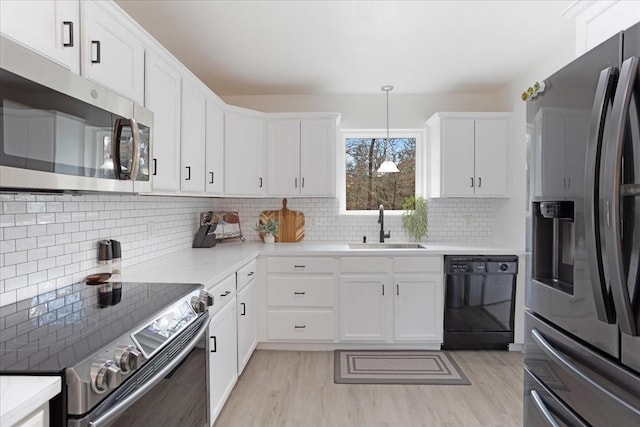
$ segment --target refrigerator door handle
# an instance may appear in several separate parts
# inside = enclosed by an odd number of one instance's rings
[[[615,314],[607,284],[602,256],[603,256],[601,231],[604,227],[599,211],[599,184],[602,171],[601,163],[602,153],[602,142],[605,130],[605,124],[609,107],[611,105],[618,75],[617,69],[612,66],[601,71],[598,82],[591,116],[587,152],[585,180],[585,236],[588,255],[592,289],[595,303],[597,316],[600,321],[610,324],[615,323]]]
[[[632,336],[637,336],[637,329],[631,304],[631,300],[625,272],[622,246],[621,207],[622,161],[626,122],[633,93],[634,85],[639,78],[638,74],[640,58],[632,57],[623,62],[620,73],[620,77],[615,94],[608,140],[606,142],[604,177],[603,187],[604,191],[603,197],[605,202],[609,201],[611,222],[606,233],[606,249],[608,272],[613,299],[618,317],[618,323],[622,333]],[[631,284],[637,286],[636,282]],[[634,244],[638,245],[637,240]]]
[[[566,371],[573,377],[582,383],[589,389],[594,391],[604,399],[613,401],[622,406],[628,406],[628,403],[622,400],[614,393],[595,381],[594,377],[582,371],[566,357],[551,345],[535,327],[531,331],[531,336],[533,340],[539,347],[557,366]]]
[[[560,427],[558,423],[555,420],[549,409],[547,408],[539,394],[536,390],[531,390],[530,395],[534,403],[536,408],[544,418],[550,426],[555,427]]]

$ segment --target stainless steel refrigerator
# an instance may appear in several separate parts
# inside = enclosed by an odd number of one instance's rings
[[[544,81],[544,89],[527,102],[528,168],[530,205],[527,214],[527,271],[525,328],[524,426],[584,425],[603,426],[640,426],[640,42],[640,23],[586,53]]]

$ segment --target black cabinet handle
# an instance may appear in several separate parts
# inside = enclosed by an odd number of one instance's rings
[[[306,325],[294,325],[294,328],[297,329],[305,329],[306,327]]]
[[[478,177],[478,188],[482,187],[481,186],[481,182],[482,183],[481,177]]]
[[[294,295],[304,295],[307,293],[305,292],[294,292]]]
[[[304,188],[305,184],[305,179],[303,176],[302,180],[301,185],[302,183],[301,187]]]
[[[214,184],[214,172],[210,172],[210,182],[208,183],[213,184]]]
[[[247,315],[246,314],[246,307],[245,303],[241,303],[242,311],[240,315],[243,316]]]
[[[247,275],[248,277],[249,275],[249,277],[254,275],[256,273],[252,271],[253,272],[249,272]]]
[[[209,351],[213,353],[217,352],[217,340],[216,336],[210,336],[211,339],[213,339],[213,349]]]
[[[263,186],[263,179],[261,176],[259,179],[259,188],[262,188]]]
[[[307,266],[303,265],[294,265],[294,268],[304,268]]]
[[[96,59],[91,58],[91,63],[97,64],[101,63],[101,42],[97,40],[93,40],[95,41],[91,41],[91,44],[96,46]]]
[[[397,290],[396,288],[397,294],[399,297],[399,284],[397,284],[396,286]]]
[[[187,172],[187,176],[185,180],[187,180],[187,181],[191,179],[191,168],[190,166],[186,166]]]
[[[385,294],[385,289],[384,284],[381,284],[382,288],[382,296],[386,295]]]
[[[69,43],[63,43],[63,47],[73,47],[74,45],[74,35],[73,22],[71,21],[63,21],[63,26],[67,26],[68,28]]]
[[[227,291],[220,295],[221,297],[225,297],[229,295],[231,292],[232,291]]]
[[[471,180],[471,184],[470,187],[474,187],[474,178],[472,177],[469,179]]]
[[[153,175],[156,176],[157,174],[157,159],[155,158],[153,158]]]
[[[298,188],[298,178],[295,178],[294,180],[294,184],[295,188]]]

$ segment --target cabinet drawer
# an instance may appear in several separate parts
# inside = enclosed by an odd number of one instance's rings
[[[280,257],[276,258],[269,258],[267,261],[267,272],[272,273],[333,273],[334,267],[334,260],[330,258],[290,257]]]
[[[438,273],[442,274],[443,266],[443,262],[442,257],[397,257],[393,259],[394,265],[394,272],[407,273],[421,272]]]
[[[291,276],[269,276],[267,280],[268,286],[268,305],[273,306],[297,306],[301,307],[318,306],[333,306],[334,302],[333,292],[334,288],[334,280],[333,276],[300,277],[300,275],[293,275]]]
[[[268,338],[279,340],[334,340],[334,316],[333,311],[304,311],[268,311]]]
[[[340,272],[345,273],[387,273],[390,265],[390,258],[378,257],[350,257],[348,258],[342,258],[341,263]]]
[[[214,302],[211,310],[210,308],[210,315],[212,316],[220,310],[223,306],[234,298],[236,291],[236,275],[232,274],[208,290],[209,294],[213,296]]]
[[[244,288],[249,282],[255,278],[257,264],[255,259],[241,268],[237,272],[237,289],[238,291]]]

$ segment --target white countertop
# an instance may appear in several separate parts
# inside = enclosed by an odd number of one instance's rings
[[[0,376],[0,426],[10,426],[15,424],[55,396],[61,392],[61,378],[54,376]]]

